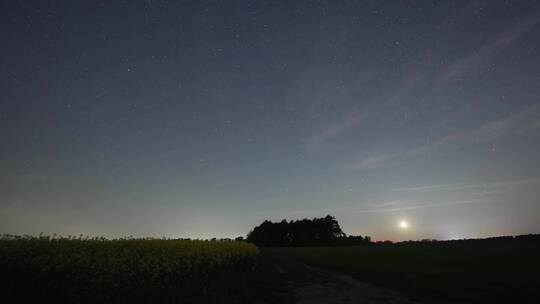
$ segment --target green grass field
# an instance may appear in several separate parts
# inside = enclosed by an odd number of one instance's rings
[[[415,299],[428,299],[445,302],[499,302],[529,301],[529,299],[538,299],[537,290],[540,285],[540,242],[532,240],[503,240],[501,241],[474,241],[400,244],[348,247],[306,247],[284,248],[264,248],[263,253],[271,255],[292,258],[303,263],[350,275],[360,280],[402,291]]]

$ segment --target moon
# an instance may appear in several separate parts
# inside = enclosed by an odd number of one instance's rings
[[[409,226],[408,222],[404,220],[402,220],[401,222],[400,220],[399,227],[402,229],[407,229]]]

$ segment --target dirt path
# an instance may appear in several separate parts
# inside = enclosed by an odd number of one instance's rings
[[[300,304],[306,303],[321,304],[348,303],[362,303],[379,304],[386,303],[406,304],[418,303],[407,299],[404,295],[397,292],[371,285],[357,280],[349,276],[312,267],[303,264],[304,271],[303,280],[289,281],[288,283],[294,291],[296,302]],[[285,275],[287,274],[287,268],[275,263],[276,270]]]
[[[376,304],[390,303],[399,304],[406,304],[421,303],[412,300],[402,293],[369,284],[358,280],[350,276],[305,264],[300,261],[270,249],[266,249],[261,255],[258,267],[250,281],[254,292],[249,298],[249,303],[266,304],[290,304],[297,303],[301,304],[308,303],[318,304],[351,303],[361,304],[365,303]]]

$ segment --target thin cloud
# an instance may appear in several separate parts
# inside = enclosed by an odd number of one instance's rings
[[[527,124],[521,127],[516,131],[518,135],[522,135],[523,134],[531,131],[535,131],[536,129],[540,129],[540,117],[538,117],[534,119]]]
[[[348,116],[343,119],[332,124],[328,125],[324,127],[317,133],[308,138],[307,141],[308,148],[313,149],[318,149],[327,142],[337,137],[351,129],[357,126],[367,118],[369,114],[363,113],[355,113]]]
[[[428,144],[416,147],[415,148],[395,153],[381,154],[365,158],[356,163],[352,165],[352,168],[359,169],[367,169],[376,167],[388,161],[400,158],[405,158],[410,157],[424,153],[435,149],[451,140],[451,137],[446,137]]]
[[[439,84],[443,84],[475,73],[479,70],[487,65],[492,58],[510,46],[516,41],[520,39],[524,34],[535,27],[540,20],[540,12],[536,12],[536,13],[522,20],[517,24],[502,31],[497,38],[492,42],[484,45],[475,52],[465,57],[458,60],[451,64],[442,71],[438,81]]]
[[[480,188],[487,189],[488,193],[499,193],[498,190],[489,190],[493,189],[509,187],[515,187],[525,185],[531,185],[540,183],[540,178],[536,178],[532,179],[528,179],[512,180],[493,182],[489,183],[465,184],[457,184],[435,185],[428,185],[409,187],[405,187],[395,188],[391,191],[412,192],[426,192],[434,190],[460,190],[475,189]]]
[[[449,143],[458,142],[469,144],[482,144],[492,142],[504,136],[513,135],[522,135],[527,132],[532,131],[540,127],[540,105],[534,105],[512,115],[485,123],[474,129],[461,132],[457,132],[441,138],[436,141],[410,149],[398,152],[374,155],[361,160],[354,164],[349,166],[355,169],[367,169],[376,167],[391,160],[407,158],[423,154],[436,149]]]
[[[507,117],[486,123],[471,131],[454,134],[451,138],[455,140],[474,144],[491,142],[503,136],[511,134],[516,130],[518,134],[522,134],[524,130],[533,130],[535,122],[540,121],[540,106],[535,105]]]
[[[404,70],[403,74],[390,86],[383,92],[379,92],[369,99],[383,101],[380,105],[382,110],[391,107],[397,107],[423,82],[427,80],[427,73],[423,70],[425,66],[429,65],[431,56],[426,55],[421,57],[417,62],[414,62],[411,66]],[[327,143],[348,131],[353,129],[370,117],[370,113],[353,108],[352,113],[332,123],[322,127],[314,134],[307,138],[306,143],[309,150],[317,150],[321,148]],[[359,82],[360,87],[364,86],[374,75],[366,73]]]
[[[359,208],[356,206],[352,206],[328,208],[319,209],[299,210],[277,211],[259,211],[253,213],[266,216],[272,215],[276,216],[276,218],[288,216],[288,217],[300,215],[306,217],[306,213],[312,213],[314,214],[344,212],[351,213],[387,213],[404,211],[431,208],[443,207],[447,206],[467,204],[486,203],[493,202],[489,200],[481,198],[450,201],[435,203],[431,202],[418,203],[413,205],[404,205],[406,202],[392,201],[373,205],[369,208]]]
[[[438,78],[438,83],[446,83],[458,78],[474,73],[488,63],[491,58],[511,45],[518,40],[527,32],[536,26],[540,20],[540,11],[501,31],[495,40],[481,47],[475,52],[447,66],[440,74]],[[514,120],[493,122],[471,132],[460,134],[453,134],[436,142],[405,151],[371,156],[352,165],[355,168],[362,169],[376,167],[390,160],[403,157],[410,157],[436,148],[448,142],[455,141],[462,141],[479,143],[486,142],[496,139],[515,126],[520,117],[516,117]],[[306,144],[309,150],[317,150],[341,135],[355,128],[363,122],[369,115],[361,112],[356,112],[330,124],[324,126],[306,139]],[[376,99],[383,99],[386,106],[397,106],[408,94],[416,89],[420,83],[426,80],[427,75],[421,68],[428,63],[422,61],[417,64],[388,90],[389,94],[383,94]],[[477,1],[467,7],[467,11],[474,12],[483,6],[484,1]],[[529,124],[529,128],[522,128],[524,130],[540,128],[540,121],[536,124]],[[362,83],[367,83],[368,75]]]
[[[353,165],[353,168],[360,169],[367,169],[375,167],[389,160],[396,158],[400,156],[400,154],[395,153],[393,154],[385,154],[374,156],[373,156],[363,159],[357,163]]]
[[[393,191],[428,191],[436,189],[447,188],[452,186],[454,185],[448,184],[439,184],[435,185],[429,185],[410,187],[402,187],[391,189]]]
[[[313,150],[320,149],[323,145],[346,132],[356,127],[370,116],[369,113],[357,111],[352,114],[346,116],[340,120],[323,127],[316,133],[309,137],[306,141],[308,149]],[[391,93],[387,95],[382,95],[377,98],[386,100],[384,104],[387,106],[398,106],[405,97],[417,87],[425,77],[421,72],[416,71],[412,74],[408,73],[403,77],[390,89]],[[378,160],[371,160],[376,162]]]
[[[368,209],[350,210],[359,213],[385,213],[412,210],[429,208],[440,207],[455,205],[469,204],[482,203],[487,203],[491,201],[483,199],[471,199],[469,200],[465,200],[451,201],[440,203],[425,203],[407,206],[384,208],[375,207],[377,208]]]

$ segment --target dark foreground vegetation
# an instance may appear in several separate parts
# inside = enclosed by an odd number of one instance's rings
[[[380,244],[369,246],[264,248],[262,253],[282,259],[291,258],[302,263],[341,273],[350,275],[359,280],[401,291],[417,300],[439,303],[539,303],[540,299],[540,235],[525,235],[525,236],[453,241],[406,242],[394,244]]]
[[[233,303],[245,301],[249,289],[247,285],[248,277],[252,272],[259,250],[253,245],[244,242],[228,241],[212,241],[137,239],[108,240],[99,238],[89,239],[77,239],[38,237],[24,237],[4,236],[0,241],[0,303],[7,303],[141,303]]]
[[[313,273],[319,273],[318,284],[324,289],[325,281],[332,283],[333,277],[312,269],[321,269],[329,273],[350,275],[360,281],[400,291],[419,302],[436,303],[537,303],[540,283],[540,235],[472,240],[406,242],[400,243],[370,243],[364,246],[266,247],[259,248],[246,242],[226,240],[207,241],[189,240],[131,239],[108,240],[102,239],[31,237],[4,236],[0,241],[0,303],[276,303],[295,303],[298,289],[314,280]]]

